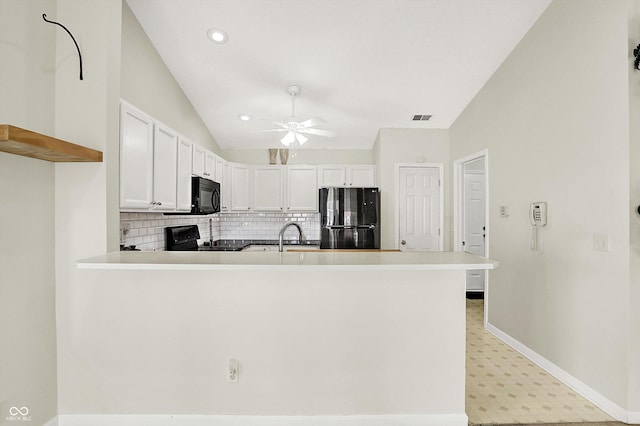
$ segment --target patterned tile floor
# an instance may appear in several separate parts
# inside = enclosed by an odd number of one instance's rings
[[[492,424],[546,423],[615,421],[612,418],[529,360],[485,330],[483,324],[484,307],[483,300],[467,300],[466,412],[471,425]]]

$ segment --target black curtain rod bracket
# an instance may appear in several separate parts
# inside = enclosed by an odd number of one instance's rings
[[[77,50],[79,57],[79,62],[80,74],[79,79],[83,81],[83,71],[82,58],[79,46],[74,37],[68,29],[63,25],[57,22],[49,20],[46,18],[46,14],[43,13],[42,16],[43,20],[46,22],[57,25],[63,28],[68,34],[72,39],[77,49]]]

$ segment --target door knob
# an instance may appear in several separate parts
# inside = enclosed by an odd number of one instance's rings
[[[402,240],[401,243],[402,245],[406,245],[406,241],[404,240]]]

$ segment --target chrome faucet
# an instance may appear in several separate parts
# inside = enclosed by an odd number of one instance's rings
[[[291,221],[284,224],[279,233],[279,252],[283,252],[283,240],[284,234],[287,228],[291,226],[295,226],[298,230],[300,235],[299,236],[299,243],[301,244],[305,242],[306,242],[306,238],[304,234],[301,226],[299,223],[294,221]]]

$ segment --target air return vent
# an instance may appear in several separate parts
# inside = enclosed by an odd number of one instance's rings
[[[419,114],[412,116],[412,121],[428,121],[433,116],[424,114],[421,115]]]

